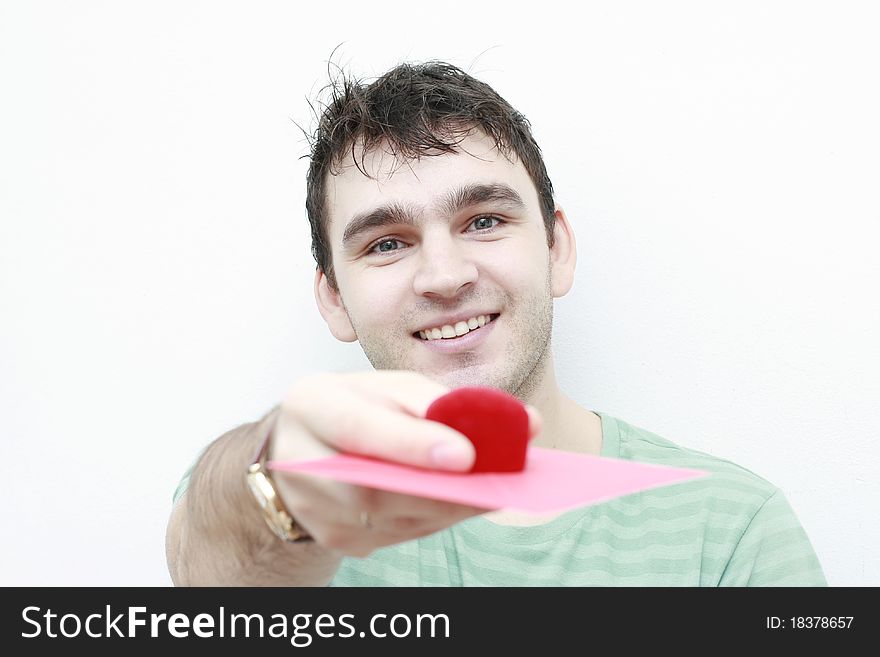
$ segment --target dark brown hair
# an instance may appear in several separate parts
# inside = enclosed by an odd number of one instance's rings
[[[311,227],[312,251],[318,267],[325,273],[332,288],[337,289],[333,267],[327,228],[326,185],[328,175],[336,175],[338,166],[349,152],[359,171],[370,178],[363,165],[366,153],[381,144],[402,160],[454,152],[458,144],[475,128],[494,140],[496,148],[509,159],[511,150],[520,159],[536,187],[549,245],[553,244],[554,214],[555,209],[552,186],[539,147],[533,137],[528,120],[491,88],[453,65],[438,60],[417,64],[405,63],[397,66],[368,85],[341,72],[325,89],[330,91],[329,101],[324,106],[314,134],[307,135],[310,145],[310,165],[307,177],[306,209]],[[361,147],[360,164],[354,152]]]

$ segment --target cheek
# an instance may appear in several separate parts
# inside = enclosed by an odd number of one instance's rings
[[[548,249],[521,248],[514,250],[508,249],[489,254],[482,260],[482,269],[484,276],[508,291],[529,290],[538,286],[544,286],[549,258],[549,253]]]
[[[376,270],[351,276],[345,289],[344,302],[352,321],[364,327],[387,326],[396,322],[403,308],[404,293],[402,277],[391,273],[391,267],[380,270]]]

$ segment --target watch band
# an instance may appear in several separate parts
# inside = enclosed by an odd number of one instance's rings
[[[295,543],[313,542],[314,540],[296,521],[286,509],[280,496],[277,491],[266,467],[266,461],[273,424],[270,425],[265,437],[258,448],[248,468],[247,475],[247,480],[249,487],[262,510],[265,519],[268,525],[278,537],[288,542]]]

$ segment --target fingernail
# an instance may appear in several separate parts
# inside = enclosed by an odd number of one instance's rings
[[[435,445],[431,448],[430,457],[432,465],[439,468],[453,470],[463,470],[471,466],[472,455],[466,446],[453,442],[443,442]]]

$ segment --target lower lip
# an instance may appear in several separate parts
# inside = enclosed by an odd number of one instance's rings
[[[453,353],[472,349],[482,343],[492,331],[500,316],[481,327],[470,331],[466,334],[453,339],[424,340],[419,337],[415,338],[423,345],[427,348],[444,353]]]

